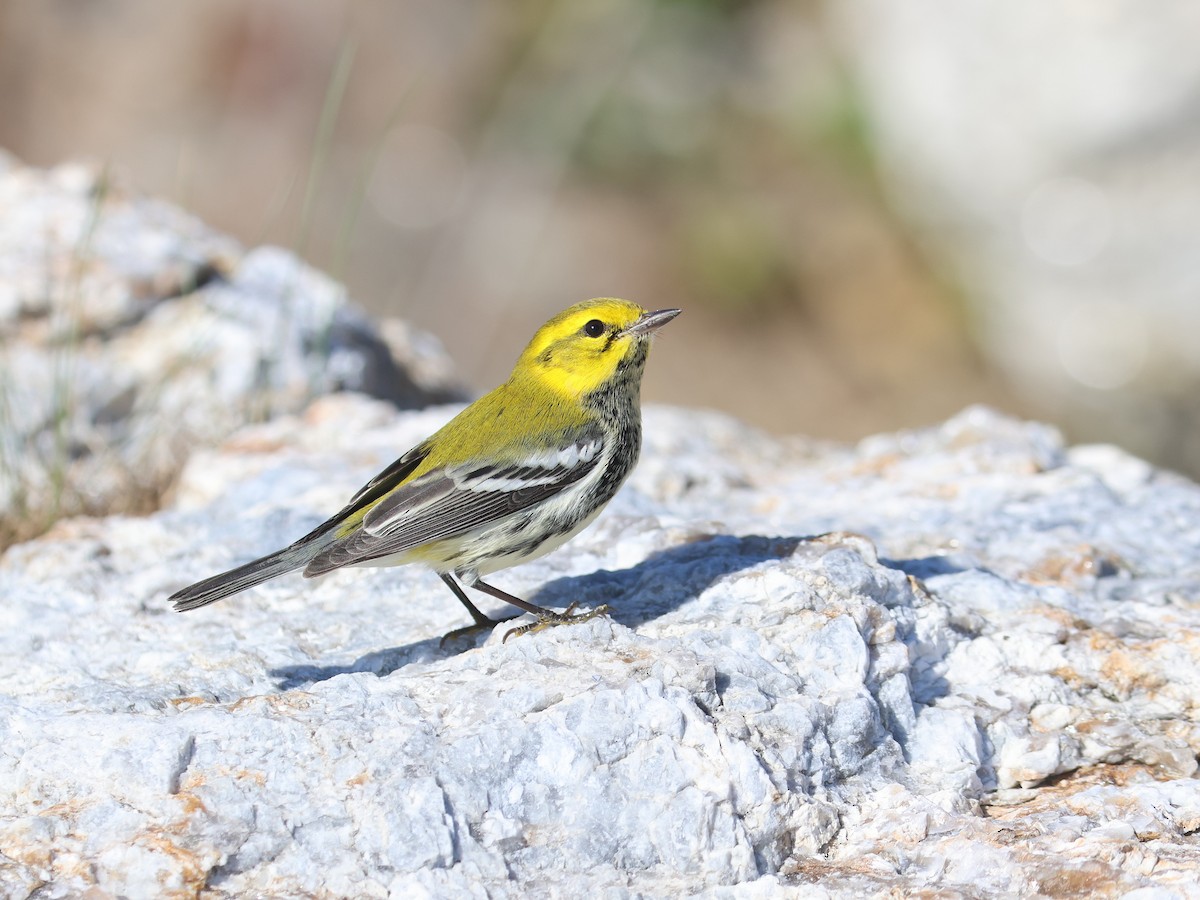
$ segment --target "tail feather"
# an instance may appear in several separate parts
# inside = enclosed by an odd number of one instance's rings
[[[168,600],[174,603],[174,609],[181,612],[198,608],[249,588],[275,577],[303,567],[312,556],[312,548],[291,546],[228,571],[200,581],[173,594]]]

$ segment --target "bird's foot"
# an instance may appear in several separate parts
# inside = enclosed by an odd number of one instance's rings
[[[567,624],[581,623],[607,614],[611,611],[609,605],[602,605],[588,611],[580,613],[573,613],[578,603],[572,602],[563,613],[558,613],[547,610],[540,614],[535,622],[513,628],[506,632],[501,642],[506,642],[509,638],[542,631],[552,627]]]
[[[439,643],[439,649],[444,649],[447,644],[473,637],[481,633],[490,633],[498,624],[520,617],[516,615],[495,619],[484,616],[476,620],[472,625],[450,631],[443,636]]]

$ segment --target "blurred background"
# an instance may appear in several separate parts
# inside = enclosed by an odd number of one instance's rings
[[[687,311],[660,339],[646,382],[647,399],[722,408],[771,431],[850,440],[878,430],[930,424],[975,401],[1055,422],[1074,440],[1108,440],[1191,475],[1200,475],[1200,53],[1200,7],[1167,0],[1064,2],[717,0],[410,0],[406,2],[233,0],[177,5],[146,0],[0,0],[0,146],[33,166],[86,158],[111,165],[125,182],[181,205],[248,245],[279,243],[346,283],[352,299],[376,315],[402,317],[439,335],[470,385],[480,391],[500,381],[537,324],[572,301],[605,294]]]

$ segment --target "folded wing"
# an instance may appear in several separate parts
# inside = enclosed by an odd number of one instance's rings
[[[358,528],[341,538],[310,560],[303,574],[312,577],[344,566],[402,553],[433,541],[461,536],[493,524],[565,490],[593,471],[602,456],[603,436],[599,429],[573,436],[573,440],[551,451],[532,453],[519,460],[475,462],[434,470],[399,486],[373,503]]]

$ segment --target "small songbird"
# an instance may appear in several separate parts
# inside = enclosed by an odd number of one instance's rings
[[[437,572],[476,623],[445,636],[491,628],[499,622],[486,616],[469,599],[462,586],[478,589],[537,617],[536,623],[508,631],[504,638],[559,624],[586,620],[607,611],[607,606],[576,615],[573,604],[562,614],[535,605],[484,582],[482,576],[548,554],[587,527],[612,498],[635,466],[641,445],[640,385],[653,333],[679,314],[678,308],[649,312],[626,300],[602,298],[576,304],[542,325],[522,354],[508,380],[464,409],[440,430],[402,456],[363,486],[337,514],[286,548],[180,590],[170,598],[177,611],[193,610],[298,568],[309,578],[349,565],[398,565],[421,562]]]

